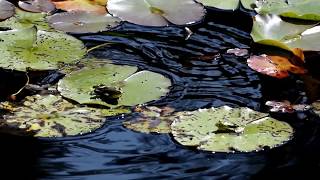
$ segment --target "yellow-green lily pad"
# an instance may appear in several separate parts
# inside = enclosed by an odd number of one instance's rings
[[[262,113],[246,108],[231,108],[227,106],[208,109],[202,109],[195,111],[187,112],[175,119],[171,126],[174,139],[184,146],[195,146],[201,150],[216,152],[233,152],[235,151],[246,152],[262,150],[266,147],[273,148],[282,144],[290,140],[293,134],[293,128],[288,123],[276,120],[268,116],[268,114]]]

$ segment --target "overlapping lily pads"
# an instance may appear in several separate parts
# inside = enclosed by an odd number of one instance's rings
[[[8,18],[14,15],[15,13],[15,6],[11,3],[5,0],[0,0],[0,20],[3,20]]]
[[[176,140],[183,145],[188,146],[196,146],[198,149],[215,152],[232,152],[237,151],[246,152],[262,150],[265,147],[272,148],[282,144],[291,139],[293,132],[292,127],[288,124],[269,117],[268,114],[257,112],[247,108],[232,108],[226,106],[218,108],[203,109],[186,113],[175,120],[171,126],[173,135]]]
[[[114,27],[118,26],[121,20],[108,14],[103,14],[103,15],[91,12],[77,11],[71,11],[73,12],[58,13],[48,17],[48,21],[52,27],[53,27],[57,30],[60,30],[65,32],[82,33],[93,33],[102,31],[106,31]]]
[[[217,8],[227,10],[235,10],[239,8],[240,3],[247,9],[252,9],[252,5],[256,4],[255,3],[255,0],[195,0],[197,1],[203,4],[203,5]]]
[[[190,24],[201,20],[205,14],[205,8],[192,0],[172,0],[168,1],[158,0],[108,0],[107,4],[107,8],[110,13],[120,18],[129,22],[141,25],[152,26],[164,26],[169,25],[169,23],[180,25]]]
[[[156,100],[165,95],[169,92],[169,88],[171,85],[171,80],[160,74],[149,71],[138,71],[137,67],[131,66],[107,64],[91,63],[89,66],[68,75],[60,81],[59,80],[58,89],[63,96],[83,104],[95,104],[112,107],[125,106],[131,106],[148,102],[154,100]]]
[[[320,42],[320,27],[315,24],[311,24],[304,25],[298,24],[294,24],[283,21],[279,16],[275,15],[256,15],[254,21],[253,28],[251,34],[252,37],[255,42],[263,44],[268,45],[276,46],[290,51],[295,48],[299,48],[308,51],[320,51],[319,40]]]
[[[14,30],[4,31],[0,31],[0,67],[7,69],[12,69],[21,71],[25,71],[30,68],[36,70],[47,70],[58,69],[60,63],[69,63],[74,62],[80,59],[85,55],[86,51],[84,46],[82,42],[71,36],[61,33],[55,32],[39,31],[34,27],[31,28]]]
[[[31,133],[37,137],[59,137],[79,135],[86,133],[92,132],[98,128],[104,123],[105,119],[104,117],[106,113],[99,109],[84,107],[78,107],[72,104],[58,96],[49,95],[45,96],[36,95],[34,96],[30,96],[26,98],[21,106],[18,106],[14,104],[10,104],[13,108],[11,113],[3,116],[1,124],[1,128],[6,128],[10,127],[10,129],[24,130]]]

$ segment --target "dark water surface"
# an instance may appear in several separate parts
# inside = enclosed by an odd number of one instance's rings
[[[273,115],[277,118],[288,122],[296,129],[295,138],[288,143],[280,147],[262,152],[229,154],[225,153],[218,153],[214,154],[200,151],[182,146],[175,142],[170,135],[146,134],[135,132],[123,127],[122,122],[125,118],[117,117],[109,119],[104,127],[91,134],[76,138],[68,138],[64,140],[41,140],[3,135],[0,136],[0,147],[3,179],[5,174],[10,174],[9,179],[57,179],[73,179],[77,180],[88,179],[116,179],[226,179],[238,180],[247,179],[301,179],[320,179],[320,148],[319,119],[310,114]],[[247,57],[238,57],[225,53],[228,48],[250,48],[252,44],[250,34],[252,19],[248,13],[241,11],[233,13],[209,10],[205,21],[189,28],[195,33],[186,41],[187,31],[182,27],[148,28],[125,23],[111,33],[104,33],[78,36],[90,47],[108,42],[116,43],[92,51],[89,56],[110,59],[119,64],[137,65],[141,68],[159,72],[171,78],[174,83],[170,95],[160,100],[150,104],[155,105],[168,105],[180,110],[191,110],[223,105],[238,106],[245,106],[262,111],[266,111],[265,101],[270,99],[306,101],[303,90],[303,85],[293,77],[285,80],[278,80],[264,77],[249,68],[246,64]],[[4,77],[4,85],[9,80]]]

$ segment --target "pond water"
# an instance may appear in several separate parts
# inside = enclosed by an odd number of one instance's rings
[[[4,135],[0,135],[2,172],[3,176],[8,173],[14,180],[15,176],[25,179],[153,179],[225,179],[240,180],[245,179],[294,178],[301,177],[308,179],[320,169],[320,146],[319,119],[308,113],[301,113],[287,115],[273,114],[273,116],[290,123],[295,129],[295,136],[293,140],[286,144],[277,148],[260,152],[227,154],[228,153],[213,153],[199,151],[179,145],[170,135],[146,134],[132,131],[123,127],[122,123],[127,117],[118,117],[110,118],[102,128],[90,134],[80,137],[62,139],[40,139],[26,138]],[[242,10],[235,12],[225,12],[209,8],[207,18],[202,22],[189,28],[193,31],[193,35],[186,41],[187,33],[184,27],[151,28],[138,26],[126,23],[111,32],[105,33],[76,36],[84,41],[89,48],[109,41],[115,44],[99,48],[91,52],[89,56],[110,59],[117,64],[137,65],[142,69],[146,69],[161,73],[172,79],[173,85],[170,93],[167,97],[149,104],[158,106],[167,105],[180,110],[194,110],[200,108],[217,107],[222,105],[239,106],[246,106],[253,109],[266,112],[265,101],[272,99],[285,99],[302,102],[307,101],[301,82],[294,77],[283,80],[278,80],[264,77],[249,68],[246,63],[247,57],[239,57],[225,52],[230,48],[249,48],[253,46],[250,36],[252,21],[250,14]],[[13,77],[1,71],[3,78],[0,89],[4,92],[12,82]],[[50,74],[50,78],[55,78],[56,74]]]

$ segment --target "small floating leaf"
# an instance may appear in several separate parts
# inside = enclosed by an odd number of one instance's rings
[[[195,111],[187,112],[176,119],[171,126],[173,135],[176,141],[186,146],[197,146],[198,149],[215,152],[232,152],[237,151],[246,152],[262,150],[264,147],[268,147],[272,148],[282,144],[290,139],[293,134],[293,129],[289,124],[270,118],[267,114],[254,111],[248,108],[232,108],[225,106],[220,108],[203,109]]]
[[[15,104],[10,105],[15,107],[11,113],[3,116],[1,127],[3,130],[7,127],[13,128],[20,129],[31,132],[38,137],[59,137],[79,135],[86,133],[92,132],[98,128],[104,123],[105,119],[105,114],[99,109],[84,107],[78,107],[72,104],[58,96],[49,95],[45,96],[37,95],[33,96],[26,97],[21,107]]]
[[[18,30],[2,31],[0,33],[0,67],[7,69],[12,69],[21,71],[25,71],[29,68],[36,70],[47,70],[58,69],[60,63],[69,63],[74,62],[80,59],[85,55],[86,51],[84,46],[82,42],[71,36],[62,33],[54,32],[38,31],[33,27],[31,28]]]
[[[219,9],[230,10],[234,10],[238,9],[239,6],[241,2],[243,6],[247,9],[252,9],[251,6],[253,4],[255,4],[255,0],[195,0],[201,3],[206,6],[214,7]]]
[[[111,107],[122,106],[131,106],[145,103],[150,101],[159,99],[162,96],[166,95],[172,82],[167,78],[160,74],[148,71],[142,71],[136,72],[138,67],[130,66],[122,66],[120,65],[92,63],[95,64],[72,73],[66,76],[66,77],[59,81],[58,89],[64,97],[68,98],[83,104],[97,104]]]
[[[97,14],[92,12],[74,11],[72,12],[58,13],[48,17],[48,21],[52,27],[53,27],[57,30],[60,30],[65,32],[82,33],[93,33],[101,31],[106,31],[114,27],[118,26],[121,20],[108,14],[100,15],[102,14]]]
[[[18,3],[19,7],[27,11],[39,13],[41,12],[45,12],[47,13],[51,12],[55,10],[55,5],[49,0],[29,0],[27,1],[19,1]]]
[[[248,55],[248,53],[249,53],[247,49],[243,49],[235,48],[233,49],[228,49],[227,52],[229,54],[233,54],[240,57]]]
[[[310,105],[304,104],[292,104],[288,101],[268,101],[264,104],[271,107],[270,111],[273,112],[291,113],[298,111],[306,111],[310,109],[311,108]]]
[[[279,56],[268,56],[264,54],[265,55],[255,56],[251,56],[247,61],[249,67],[263,74],[278,78],[284,78],[289,76],[289,72],[296,74],[302,74],[306,73],[306,70],[302,67],[294,65],[290,62],[287,58]]]
[[[294,24],[283,21],[279,16],[275,15],[267,15],[263,16],[258,14],[254,19],[253,29],[252,30],[251,35],[255,43],[256,42],[262,44],[275,46],[291,51],[295,48],[299,48],[305,51],[320,51],[319,40],[320,42],[320,27],[313,24],[303,25],[299,24]]]
[[[201,20],[205,14],[205,9],[201,5],[197,3],[192,0],[172,0],[168,1],[160,0],[108,0],[107,4],[107,8],[110,13],[120,18],[129,22],[141,25],[152,26],[165,26],[171,23],[179,25],[190,24]]]
[[[94,12],[99,14],[103,14],[107,13],[105,8],[106,2],[108,0],[52,0],[55,5],[56,5],[57,9],[59,9],[67,11],[79,11]]]
[[[3,20],[8,18],[14,15],[15,13],[15,6],[11,3],[5,0],[0,0],[0,20]]]

